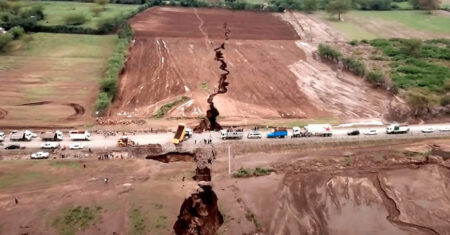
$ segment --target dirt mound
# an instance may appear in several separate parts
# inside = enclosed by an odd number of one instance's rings
[[[192,194],[189,198],[185,199],[181,207],[179,215],[177,220],[173,227],[175,234],[191,235],[211,235],[216,234],[218,229],[224,223],[223,217],[218,208],[217,202],[218,200],[216,195],[210,185],[201,185],[196,192]]]

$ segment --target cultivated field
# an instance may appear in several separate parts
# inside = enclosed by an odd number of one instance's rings
[[[346,39],[350,40],[357,39],[391,38],[395,37],[408,38],[414,37],[427,39],[432,38],[450,38],[450,27],[447,26],[450,24],[450,13],[443,11],[434,11],[431,15],[421,11],[351,11],[343,16],[345,22],[338,22],[335,18],[331,18],[326,12],[321,12],[311,15],[315,18],[325,23],[338,31],[344,35]]]
[[[152,116],[163,105],[186,96],[191,98],[172,109],[166,117],[203,117],[208,107],[206,100],[209,94],[216,89],[219,73],[219,64],[214,59],[214,48],[222,43],[224,36],[223,23],[226,22],[231,31],[231,35],[223,54],[230,70],[228,93],[215,97],[215,102],[224,120],[232,119],[241,123],[250,118],[254,123],[261,119],[284,118],[322,118],[332,116],[342,118],[363,118],[382,117],[385,102],[389,99],[385,93],[371,89],[361,79],[346,73],[338,73],[329,66],[314,60],[312,53],[317,45],[299,41],[300,37],[294,27],[297,22],[284,21],[275,14],[209,9],[155,7],[144,12],[133,18],[130,22],[135,30],[135,38],[124,73],[121,77],[119,95],[114,104],[110,115]],[[353,92],[360,89],[368,90],[362,94]]]
[[[0,80],[4,85],[0,87],[0,108],[3,112],[0,121],[0,126],[4,127],[27,126],[67,126],[91,123],[95,97],[98,91],[98,84],[102,76],[106,63],[106,59],[113,50],[116,40],[116,36],[100,36],[38,33],[32,35],[32,41],[25,40],[14,42],[9,51],[0,56]]]
[[[122,15],[137,9],[140,6],[138,5],[110,4],[106,5],[105,10],[101,12],[99,16],[95,16],[91,10],[92,7],[99,6],[94,3],[70,2],[60,2],[38,1],[33,1],[34,4],[41,4],[44,8],[45,19],[42,20],[38,23],[41,25],[65,25],[64,18],[65,16],[76,13],[85,15],[88,21],[79,27],[93,28],[97,28],[97,25],[101,20],[116,16]]]

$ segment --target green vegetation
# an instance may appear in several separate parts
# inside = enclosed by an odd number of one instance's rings
[[[269,175],[269,174],[274,171],[272,169],[256,167],[255,169],[247,168],[243,168],[241,167],[237,172],[233,173],[233,177],[238,178],[246,178],[254,176],[260,176]]]
[[[72,168],[77,169],[81,168],[81,163],[77,161],[67,160],[54,160],[56,161],[51,161],[49,165],[53,167],[60,168]]]
[[[257,229],[259,229],[261,225],[260,224],[255,214],[251,211],[247,209],[246,219],[249,221],[253,222],[253,223]]]
[[[321,18],[326,21],[331,26],[336,29],[349,39],[354,40],[384,38],[392,37],[392,32],[399,32],[405,35],[411,35],[412,38],[417,31],[417,36],[425,34],[436,35],[446,37],[450,36],[450,27],[448,27],[450,16],[443,14],[427,14],[423,11],[413,10],[408,10],[406,11],[352,11],[347,13],[344,22],[339,22],[333,19],[330,19],[328,15],[322,12],[317,13],[319,18]],[[381,27],[387,30],[378,30]]]
[[[63,215],[58,217],[53,221],[52,225],[59,230],[59,234],[63,234],[68,235],[74,234],[80,230],[84,230],[99,220],[102,208],[98,206],[94,208],[87,207],[75,206],[65,211],[64,211]]]
[[[88,20],[86,16],[82,13],[71,13],[73,14],[69,14],[65,16],[64,17],[64,23],[67,25],[81,25],[87,22]]]
[[[450,67],[439,64],[438,61],[450,61],[450,40],[432,40],[423,42],[415,39],[377,39],[371,41],[370,44],[382,51],[385,56],[389,57],[392,61],[391,65],[392,69],[391,74],[392,81],[400,88],[405,89],[418,87],[429,90],[433,92],[442,94],[444,92],[443,88],[450,76]],[[446,43],[443,46],[442,42]]]
[[[131,28],[128,24],[124,24],[118,34],[119,41],[118,42],[115,50],[108,60],[107,67],[102,81],[100,87],[100,92],[97,97],[97,100],[95,106],[100,115],[103,115],[108,108],[111,103],[114,99],[118,90],[118,80],[119,74],[125,63],[126,57],[126,53],[132,38],[133,32]]]
[[[376,70],[375,71],[371,71],[367,74],[366,79],[368,82],[375,86],[380,87],[384,85],[385,83],[385,77],[382,71]]]
[[[5,52],[9,44],[14,40],[19,39],[22,35],[26,34],[25,33],[22,27],[18,26],[16,26],[12,28],[5,34],[0,34],[0,52]]]
[[[157,229],[163,229],[167,228],[167,216],[163,215],[161,215],[157,217],[154,223],[154,227]]]
[[[344,67],[344,69],[356,75],[360,76],[364,76],[366,73],[366,65],[360,60],[356,58],[352,57],[345,57],[343,58],[342,59],[342,63]]]
[[[35,4],[28,4],[21,2],[0,0],[0,26],[7,29],[11,28],[15,26],[20,26],[24,25],[31,26],[36,24],[36,22],[44,18],[44,15],[42,6]]]
[[[338,20],[341,21],[341,15],[347,13],[351,8],[351,4],[349,0],[334,0],[327,5],[326,10],[331,16],[336,15],[338,16]]]
[[[79,25],[84,28],[97,28],[102,21],[103,20],[118,17],[123,17],[133,13],[138,9],[139,5],[125,5],[115,4],[101,5],[96,3],[76,2],[69,2],[39,1],[33,3],[43,6],[45,18],[38,22],[39,25],[47,26],[66,25],[64,24],[73,25]],[[69,24],[66,22],[66,18],[73,15],[78,15],[79,18],[84,17],[84,21],[78,24]],[[100,6],[100,12],[95,13],[96,10],[92,10],[99,6]]]
[[[140,209],[136,209],[136,208],[131,211],[129,216],[131,225],[130,228],[130,234],[137,235],[146,234],[146,223],[145,221],[146,219],[144,215],[141,211]]]
[[[330,61],[330,62],[339,63],[340,60],[343,54],[338,51],[325,44],[319,44],[318,51],[319,56],[323,59]]]
[[[161,107],[160,108],[155,115],[152,116],[155,118],[160,118],[164,117],[164,115],[174,107],[179,104],[188,100],[189,100],[189,98],[185,96],[182,96],[181,98],[172,102],[166,104]]]

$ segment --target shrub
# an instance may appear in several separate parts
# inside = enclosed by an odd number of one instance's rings
[[[95,109],[100,112],[102,116],[107,109],[111,103],[111,101],[107,93],[105,92],[100,92],[97,98],[95,105]]]
[[[3,52],[5,51],[8,44],[12,41],[13,41],[13,37],[14,38],[12,34],[8,33],[1,35],[0,36],[0,51]]]
[[[17,39],[23,35],[24,35],[25,32],[23,28],[19,26],[16,26],[14,27],[9,30],[8,29],[8,33],[12,34],[13,38],[13,39]]]
[[[233,177],[240,178],[244,178],[251,177],[252,175],[251,169],[243,168],[241,167],[237,172],[233,173]]]
[[[153,117],[156,118],[160,118],[164,117],[165,114],[171,109],[175,106],[185,101],[189,100],[189,98],[185,96],[182,96],[181,99],[177,100],[174,101],[169,103],[162,106]]]
[[[345,69],[359,76],[364,76],[366,72],[366,65],[361,61],[356,58],[350,57],[346,57],[342,59],[342,61],[344,68]]]
[[[354,46],[358,45],[358,40],[353,40],[349,42],[350,45]]]
[[[442,106],[446,106],[450,104],[450,95],[446,95],[442,97],[440,101],[440,105]]]
[[[74,14],[70,14],[64,17],[64,21],[66,25],[81,25],[87,22],[88,20],[86,16],[84,14],[80,13],[72,13]]]
[[[407,101],[409,105],[413,110],[415,115],[418,115],[428,113],[432,105],[432,101],[430,96],[427,94],[422,93],[424,92],[412,91],[408,91],[407,96]]]
[[[367,74],[366,79],[367,81],[373,85],[377,86],[381,86],[384,85],[385,82],[384,75],[381,71],[377,70],[373,71],[371,71]]]
[[[335,63],[339,63],[339,61],[342,56],[342,54],[338,51],[333,49],[329,46],[324,44],[319,44],[318,51],[319,56],[323,59],[325,59],[331,61]]]

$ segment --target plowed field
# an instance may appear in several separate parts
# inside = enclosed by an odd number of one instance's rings
[[[382,116],[387,95],[369,88],[362,79],[348,74],[334,71],[331,67],[314,60],[312,56],[314,45],[308,47],[302,46],[300,37],[290,21],[273,14],[216,9],[154,7],[129,20],[135,31],[135,39],[123,74],[120,80],[120,91],[111,111],[111,115],[123,114],[140,117],[151,117],[162,106],[186,96],[191,99],[171,109],[164,117],[190,118],[204,116],[208,107],[207,96],[216,90],[220,71],[218,62],[214,60],[214,48],[223,43],[224,33],[223,26],[225,22],[231,30],[230,38],[223,52],[230,71],[228,93],[216,96],[214,100],[222,118],[229,120],[242,120],[242,118],[264,119],[271,118],[320,118],[325,117],[354,118],[370,118]],[[334,92],[337,88],[344,88]],[[366,92],[359,92],[361,88]]]

